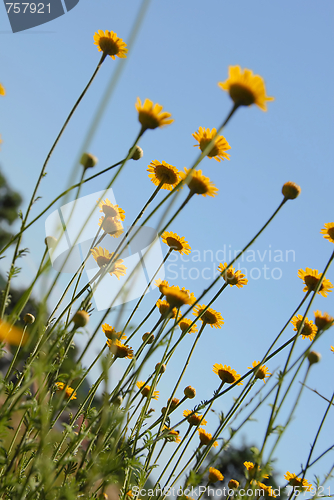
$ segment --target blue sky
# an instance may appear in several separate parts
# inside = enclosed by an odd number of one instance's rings
[[[123,64],[121,77],[113,94],[104,107],[95,135],[90,138],[88,150],[99,158],[98,168],[103,169],[124,157],[139,130],[135,103],[138,96],[162,104],[175,120],[172,126],[146,133],[140,143],[145,155],[139,162],[130,162],[113,187],[117,202],[124,209],[129,223],[154,190],[145,170],[153,159],[163,160],[182,169],[191,165],[198,154],[192,134],[200,127],[218,128],[232,106],[229,96],[218,88],[217,82],[226,80],[229,65],[239,64],[264,77],[268,95],[276,97],[265,114],[256,106],[239,109],[223,133],[231,146],[231,160],[220,163],[205,157],[200,167],[219,189],[217,198],[194,198],[169,229],[185,237],[200,260],[184,263],[179,259],[165,270],[171,283],[187,287],[198,296],[208,281],[191,278],[208,266],[212,275],[218,264],[217,251],[240,249],[249,241],[280,203],[282,183],[290,180],[299,184],[303,191],[298,199],[287,203],[272,224],[253,246],[254,253],[239,264],[255,277],[242,289],[228,288],[214,306],[226,320],[223,329],[205,332],[184,379],[184,386],[194,385],[199,393],[198,401],[210,397],[217,381],[212,371],[213,363],[229,364],[241,374],[255,360],[259,359],[303,296],[301,280],[296,276],[299,268],[323,269],[334,247],[319,234],[324,223],[333,221],[333,174],[332,151],[333,125],[333,3],[312,1],[276,2],[240,0],[236,2],[171,0],[167,2],[151,1],[135,42],[124,61],[106,60],[66,131],[50,162],[39,193],[43,197],[33,207],[31,216],[38,214],[68,183],[71,176],[80,176],[76,163],[97,108],[118,66]],[[8,94],[1,101],[0,131],[2,138],[0,165],[12,187],[20,191],[26,204],[47,153],[73,104],[93,73],[100,56],[93,42],[93,33],[99,29],[114,31],[127,43],[138,12],[140,2],[100,0],[96,2],[81,0],[73,10],[48,24],[12,35],[4,6],[0,7],[1,32],[0,79]],[[310,444],[327,404],[314,393],[309,391],[304,394],[294,420],[277,450],[277,467],[282,474],[287,471],[298,472],[301,462],[305,463]],[[330,330],[319,342],[316,349],[322,353],[322,362],[312,369],[309,385],[330,399],[332,393],[333,355],[329,350],[333,335]],[[23,244],[32,250],[22,263],[23,271],[17,282],[29,284],[43,251],[45,216],[25,234]],[[259,444],[264,435],[260,417],[245,432],[249,444]],[[83,195],[102,190],[112,177],[106,174],[84,187]],[[326,298],[317,297],[312,308],[334,313],[333,293]],[[316,457],[329,445],[328,438],[331,429],[329,416],[315,452]],[[323,477],[331,465],[331,456],[327,455],[311,471]],[[172,374],[162,378],[160,390],[166,400],[175,380]],[[191,344],[190,335],[174,362],[176,367],[180,367]],[[151,292],[145,299],[140,315],[158,298],[158,292]],[[102,332],[89,355],[93,357],[104,341]],[[283,358],[276,358],[268,365],[272,371],[280,366]],[[220,400],[214,408],[226,411],[228,403]],[[211,415],[209,433],[214,429],[217,420]],[[334,272],[331,268],[326,277],[334,282]],[[294,333],[291,325],[283,340],[287,339]],[[91,329],[101,316],[96,312]],[[308,340],[300,340],[299,353]],[[112,313],[107,321],[112,325],[115,318]],[[9,264],[6,260],[1,262],[3,271]],[[186,268],[181,277],[181,264]],[[154,405],[160,411],[160,401]]]

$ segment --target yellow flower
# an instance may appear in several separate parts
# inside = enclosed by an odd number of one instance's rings
[[[255,470],[255,465],[253,462],[247,461],[242,464],[245,466],[248,472],[251,472],[254,473],[250,475],[254,476]],[[265,474],[261,473],[260,477],[267,479],[269,478],[268,474]],[[262,470],[261,469],[258,465],[257,470],[258,472]]]
[[[106,217],[111,217],[122,220],[123,222],[125,219],[125,211],[117,205],[113,205],[108,198],[105,200],[101,200],[98,206],[100,208],[100,212],[104,213]]]
[[[325,330],[329,328],[333,325],[334,321],[334,318],[332,317],[327,313],[326,312],[322,314],[320,310],[318,310],[314,312],[315,318],[315,324],[318,328],[320,330]]]
[[[101,247],[94,247],[91,251],[93,257],[97,263],[100,268],[110,263],[110,262],[113,257],[114,253],[109,253],[108,249],[104,249]],[[118,258],[112,265],[109,273],[111,276],[114,275],[118,278],[126,274],[126,267],[122,264],[123,260]]]
[[[201,445],[207,445],[211,444],[212,440],[212,436],[211,434],[206,432],[204,429],[200,428],[198,429]],[[213,447],[217,447],[218,446],[218,442],[216,440],[212,445]]]
[[[290,181],[286,183],[285,183],[282,188],[282,193],[284,197],[288,200],[288,199],[292,200],[297,198],[301,192],[301,187],[296,184]]]
[[[166,426],[163,427],[163,431],[164,431],[168,430],[169,432],[165,437],[165,439],[171,442],[175,442],[177,443],[181,442],[180,434],[179,431],[173,429],[171,430]]]
[[[225,383],[232,384],[239,380],[241,377],[236,371],[229,366],[215,363],[213,366],[213,372],[217,374],[221,380]],[[240,382],[236,385],[244,385],[242,384],[244,383]]]
[[[161,315],[163,316],[167,314],[167,312],[169,312],[170,318],[175,318],[177,313],[177,309],[175,307],[171,310],[169,303],[167,301],[159,299],[156,303],[156,305],[158,308]]]
[[[125,58],[128,51],[125,44],[121,38],[117,37],[117,34],[111,31],[105,30],[107,31],[98,30],[98,32],[94,34],[94,44],[97,45],[99,51],[104,53],[105,55],[109,55],[114,61],[116,56],[120,58]]]
[[[262,490],[271,497],[275,497],[276,499],[276,496],[273,491],[272,488],[273,487],[269,485],[265,485],[265,484],[258,481],[256,481],[256,489],[260,489]]]
[[[205,196],[209,196],[213,197],[217,195],[218,190],[208,177],[203,176],[201,170],[193,170],[187,180],[187,183],[191,193]],[[190,169],[184,168],[185,172],[186,173],[180,172],[181,180],[185,179],[190,171]]]
[[[219,82],[218,86],[222,89],[229,92],[231,98],[236,105],[250,106],[250,105],[255,104],[260,107],[263,111],[267,111],[266,101],[272,101],[275,99],[266,95],[265,84],[263,78],[258,75],[254,75],[252,71],[248,69],[241,70],[241,66],[229,66],[229,78],[224,82]]]
[[[161,289],[161,293],[165,296],[167,301],[170,305],[174,307],[179,308],[183,305],[188,304],[192,304],[197,301],[193,293],[191,293],[183,287],[181,290],[178,286],[162,286]]]
[[[216,311],[210,308],[208,308],[200,318],[200,320],[204,323],[208,324],[212,328],[219,328],[219,330],[224,323],[224,320],[219,312]],[[193,315],[198,316],[202,313],[206,306],[204,305],[200,306],[198,303],[194,309]]]
[[[100,226],[102,226],[102,229],[111,236],[115,238],[118,238],[122,233],[123,235],[124,231],[121,222],[115,217],[110,217],[105,216],[100,218],[98,224]]]
[[[237,480],[231,479],[228,484],[228,488],[232,489],[236,489],[238,488],[240,483]]]
[[[255,377],[256,378],[262,380],[265,384],[265,378],[270,376],[272,374],[268,372],[269,368],[264,365],[258,366],[260,365],[260,361],[255,361],[252,363],[252,367],[248,367],[248,369],[251,369],[256,367],[259,366],[257,370],[254,371]]]
[[[330,350],[334,353],[334,346],[330,346]]]
[[[167,287],[170,286],[167,280],[164,280],[158,279],[155,281],[155,285],[159,288],[160,293],[162,293],[161,291],[162,287],[167,286]]]
[[[109,348],[111,353],[115,355],[115,357],[133,359],[133,352],[132,348],[127,345],[125,345],[118,340],[119,339],[113,339],[115,340],[108,339],[107,342],[106,342]]]
[[[306,491],[311,491],[312,487],[312,484],[311,484],[305,479],[300,478],[295,475],[297,474],[293,474],[288,471],[287,472],[284,476],[284,478],[288,481],[291,486],[296,487],[300,487],[305,488]]]
[[[318,274],[318,270],[313,270],[307,267],[305,271],[301,269],[298,272],[298,277],[303,280],[306,285],[303,290],[305,292],[310,291],[314,291],[318,283],[322,276],[322,274]],[[324,277],[320,289],[318,293],[325,297],[327,297],[328,292],[331,292],[333,287],[332,283]]]
[[[198,331],[196,324],[193,324],[189,330],[188,329],[192,323],[193,321],[190,319],[184,317],[179,321],[178,325],[182,331],[183,332],[185,332],[187,329],[189,334],[194,333]]]
[[[165,232],[161,234],[162,241],[166,244],[173,250],[178,251],[181,255],[184,254],[190,254],[191,252],[191,248],[187,241],[186,242],[184,237],[179,237],[176,233],[170,232],[165,231]]]
[[[212,467],[209,468],[209,473],[208,482],[213,483],[217,481],[222,481],[224,480],[224,476],[222,475],[220,471]]]
[[[175,166],[170,165],[163,161],[161,162],[154,160],[148,166],[149,177],[154,184],[158,186],[162,183],[161,189],[166,189],[171,191],[180,181],[180,175],[178,170]]]
[[[210,158],[214,158],[218,162],[225,159],[229,160],[229,154],[224,151],[231,149],[231,147],[223,136],[217,136],[217,132],[214,127],[211,132],[209,128],[206,129],[199,126],[199,130],[192,135],[198,142],[199,144],[193,147],[199,147],[202,153],[214,137],[215,139],[214,144],[211,149],[206,155]]]
[[[4,321],[0,320],[0,342],[7,342],[11,345],[19,345],[21,341],[23,331],[20,329]],[[25,333],[21,344],[25,344],[28,338],[27,334]]]
[[[204,416],[197,414],[199,413],[194,413],[190,410],[184,410],[183,415],[183,416],[187,418],[188,423],[192,426],[206,425],[207,423],[207,421],[202,417]]]
[[[1,95],[5,96],[6,94],[6,93],[5,89],[1,83],[0,84],[0,95]]]
[[[303,327],[300,333],[301,334],[303,339],[308,337],[310,341],[312,341],[317,333],[317,327],[312,321],[305,318],[304,326]],[[300,325],[302,321],[303,317],[302,315],[297,315],[299,316],[294,316],[290,323],[292,323],[294,327],[294,331],[298,331]]]
[[[154,129],[158,127],[162,127],[166,125],[171,124],[174,120],[170,118],[171,114],[167,112],[162,112],[163,106],[157,104],[153,104],[152,100],[146,99],[143,105],[141,101],[138,96],[135,106],[138,112],[138,119],[142,126],[143,130],[150,129]]]
[[[218,268],[218,271],[220,271],[222,276],[224,279],[226,283],[227,283],[231,286],[235,285],[239,288],[240,288],[247,284],[248,280],[246,279],[244,274],[242,274],[240,270],[235,271],[235,269],[230,266],[227,270],[227,263],[224,263],[224,265],[221,263]]]
[[[331,223],[325,223],[324,225],[325,227],[319,232],[324,235],[324,238],[329,240],[330,242],[334,243],[334,224],[333,222]]]
[[[77,399],[77,394],[74,390],[74,389],[68,386],[67,386],[65,390],[65,394],[66,398],[71,400],[76,399]],[[66,385],[62,382],[56,382],[55,384],[57,392],[58,391],[60,391],[64,390],[65,386]]]
[[[106,337],[112,341],[116,339],[121,340],[125,340],[127,337],[120,332],[116,332],[115,328],[114,328],[106,323],[102,325],[102,329]]]
[[[152,388],[148,385],[145,386],[145,383],[141,381],[138,381],[136,384],[139,389],[141,389],[141,392],[144,397],[148,397],[151,389]],[[157,400],[159,396],[159,391],[153,391],[151,398]]]

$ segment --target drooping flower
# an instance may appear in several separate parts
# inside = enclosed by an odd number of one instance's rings
[[[117,238],[122,234],[124,233],[123,227],[120,221],[115,217],[110,217],[104,216],[106,217],[101,217],[99,220],[98,225],[101,226],[105,233],[106,233],[115,238]]]
[[[104,324],[102,324],[102,329],[106,337],[112,341],[116,339],[121,340],[125,340],[127,337],[120,331],[121,332],[116,332],[116,329],[108,324],[106,323]]]
[[[1,83],[0,84],[0,95],[1,95],[5,96],[6,94],[6,93],[5,89]]]
[[[333,243],[334,243],[334,222],[330,222],[332,223],[325,223],[324,225],[325,227],[319,232],[324,235],[323,237]]]
[[[198,329],[195,323],[193,324],[189,330],[188,329],[193,322],[192,320],[184,317],[179,321],[178,325],[182,331],[183,332],[185,332],[187,329],[189,334],[194,333],[198,331]]]
[[[221,273],[221,276],[224,278],[225,282],[232,286],[234,285],[240,288],[247,284],[248,280],[246,279],[244,274],[242,274],[240,270],[235,271],[235,269],[231,266],[227,269],[228,264],[226,263],[222,264],[221,262],[218,267],[218,271],[222,272]]]
[[[197,413],[194,413],[190,410],[184,410],[183,415],[183,416],[187,418],[188,423],[192,426],[206,425],[208,423],[207,422],[203,417],[203,416]]]
[[[123,222],[125,219],[125,211],[117,205],[113,205],[108,198],[105,200],[101,200],[98,204],[99,209],[100,207],[100,212],[104,213],[106,217],[111,217],[122,220]]]
[[[55,384],[57,392],[58,391],[62,391],[65,389],[65,395],[66,399],[72,400],[77,399],[77,394],[74,390],[74,389],[68,386],[65,388],[65,384],[62,382],[56,382]]]
[[[161,293],[165,296],[167,301],[170,305],[174,307],[179,308],[183,305],[189,304],[193,304],[196,300],[193,293],[191,293],[183,287],[181,290],[178,286],[162,286],[161,289]]]
[[[152,100],[146,99],[143,105],[139,97],[138,96],[135,106],[138,112],[138,118],[144,130],[149,129],[153,129],[167,125],[172,123],[175,120],[170,118],[171,114],[167,112],[162,112],[163,106],[157,104],[153,104]]]
[[[255,104],[264,111],[267,111],[266,101],[274,101],[274,98],[266,95],[265,83],[262,77],[258,75],[254,75],[252,71],[248,69],[241,70],[241,66],[229,66],[229,78],[224,82],[219,82],[218,86],[222,89],[228,92],[231,98],[236,105],[248,106]]]
[[[212,467],[210,467],[209,470],[208,482],[210,483],[214,483],[218,481],[222,481],[224,480],[224,476],[222,475],[220,471]]]
[[[208,445],[212,443],[213,448],[218,446],[218,442],[216,440],[213,444],[212,441],[212,435],[201,428],[198,429],[201,445]]]
[[[186,181],[191,193],[205,196],[209,196],[213,197],[217,195],[218,189],[210,180],[209,178],[202,175],[202,170],[193,170]],[[180,172],[181,179],[184,180],[187,176],[191,169],[184,168],[185,172],[186,173]],[[191,177],[189,181],[190,175]]]
[[[156,305],[158,308],[161,315],[164,316],[169,312],[170,318],[175,318],[177,313],[177,309],[174,307],[175,308],[171,309],[170,305],[167,301],[159,299],[156,303]]]
[[[219,312],[216,311],[209,307],[199,319],[204,323],[208,324],[211,328],[219,328],[219,330],[224,323],[224,320]],[[201,305],[197,304],[194,309],[193,315],[197,316],[199,317],[206,307],[205,305],[199,306]]]
[[[171,250],[178,251],[182,256],[182,254],[186,254],[186,255],[191,253],[191,248],[187,241],[186,242],[184,237],[179,237],[176,233],[170,232],[165,231],[165,232],[161,234],[162,242],[163,242],[169,246]]]
[[[305,479],[300,478],[295,475],[297,474],[290,473],[288,470],[287,472],[284,476],[284,477],[289,483],[292,487],[300,487],[305,488],[305,491],[311,491],[312,487],[312,484],[311,484]]]
[[[318,310],[314,312],[315,320],[315,324],[318,328],[320,330],[325,330],[331,327],[334,323],[334,318],[332,317],[327,313],[326,312],[322,314],[323,313],[319,310]]]
[[[301,269],[298,272],[298,277],[303,280],[306,285],[303,290],[304,292],[311,291],[315,290],[320,279],[323,275],[318,273],[318,270],[313,270],[307,267],[305,271]],[[333,285],[329,280],[324,277],[319,290],[317,293],[323,295],[321,296],[327,297],[328,293],[332,291]]]
[[[148,385],[145,386],[145,382],[141,381],[138,381],[136,384],[139,389],[141,389],[141,392],[144,397],[148,397],[150,393],[151,387]],[[159,396],[159,391],[153,391],[151,398],[157,400]]]
[[[175,166],[170,165],[163,161],[161,162],[154,160],[148,166],[149,177],[154,184],[158,186],[162,183],[161,189],[165,189],[171,191],[180,181],[180,175],[178,170]]]
[[[261,365],[260,367],[260,361],[255,361],[252,363],[252,367],[248,367],[248,369],[252,369],[253,368],[258,367],[257,370],[254,371],[255,377],[256,378],[262,380],[265,384],[265,378],[270,376],[272,374],[268,372],[269,368],[264,365]]]
[[[108,249],[104,249],[101,247],[94,247],[91,251],[93,257],[101,269],[104,265],[108,265],[113,257],[114,253],[109,253]],[[118,279],[122,276],[126,274],[126,267],[122,264],[123,260],[118,258],[112,265],[109,271],[110,276],[115,275]]]
[[[94,35],[94,44],[97,45],[99,51],[105,54],[110,56],[114,61],[116,56],[120,58],[126,58],[127,51],[126,44],[121,38],[117,37],[117,34],[111,31],[105,30],[107,31],[99,30]]]
[[[307,338],[311,341],[312,341],[317,333],[317,327],[312,321],[307,318],[305,318],[304,324],[302,329],[300,333],[301,334],[303,339]],[[293,317],[291,321],[294,327],[294,331],[298,331],[299,328],[302,321],[303,317],[302,315],[298,315]]]
[[[198,147],[203,152],[210,142],[215,138],[214,144],[211,148],[206,154],[209,158],[213,158],[219,162],[225,159],[229,160],[229,154],[225,152],[231,148],[231,147],[223,136],[217,135],[217,131],[214,127],[210,132],[210,128],[204,129],[206,128],[199,127],[198,131],[191,135],[197,140],[199,144],[193,147]]]
[[[236,371],[229,366],[215,363],[213,366],[213,372],[217,374],[221,380],[225,383],[232,384],[239,380],[241,377]],[[243,382],[240,382],[236,385],[243,385]]]
[[[117,339],[112,340],[108,339],[107,342],[106,342],[109,348],[111,353],[115,355],[115,357],[133,359],[133,349],[127,345],[125,345]]]
[[[286,183],[285,183],[282,188],[282,193],[284,197],[288,200],[296,199],[299,195],[301,192],[301,187],[296,184],[290,181]]]

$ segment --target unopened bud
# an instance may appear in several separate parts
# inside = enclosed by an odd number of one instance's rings
[[[57,243],[57,239],[52,236],[47,236],[44,241],[45,241],[46,246],[47,245],[49,249],[53,249],[56,245]]]
[[[26,324],[33,324],[35,322],[35,318],[32,314],[29,313],[25,314],[25,315],[23,319]]]
[[[83,153],[82,157],[81,155],[80,163],[85,169],[90,168],[92,168],[97,164],[98,160],[95,156],[89,153]]]
[[[317,352],[313,351],[310,351],[308,355],[308,360],[310,364],[311,365],[315,363],[318,363],[321,359],[321,354]]]
[[[122,404],[123,400],[122,396],[119,395],[113,400],[113,404],[116,406],[120,406]]]
[[[184,389],[184,394],[187,398],[192,399],[196,396],[196,390],[191,386],[189,386]]]
[[[282,192],[283,196],[287,199],[292,199],[290,200],[297,198],[301,192],[301,187],[296,184],[292,182],[288,181],[290,182],[285,183],[282,188]]]
[[[81,311],[77,311],[73,317],[72,321],[73,321],[76,328],[78,328],[86,326],[89,321],[89,315],[86,311],[82,310]]]
[[[134,149],[134,151],[132,155],[131,155],[129,159],[138,160],[142,158],[143,156],[143,152],[142,148],[136,145]],[[129,151],[129,153],[130,153],[133,148],[132,147]]]
[[[164,373],[166,370],[166,365],[162,363],[157,363],[155,367],[156,372],[157,371],[159,371],[160,374]]]
[[[145,333],[142,337],[142,339],[145,343],[146,339],[148,339],[146,343],[148,344],[152,344],[154,340],[154,335],[149,332]]]

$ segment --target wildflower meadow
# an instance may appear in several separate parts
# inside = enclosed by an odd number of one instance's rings
[[[155,500],[216,498],[254,500],[262,496],[286,499],[332,497],[334,493],[333,436],[333,290],[334,228],[328,122],[333,103],[326,97],[332,68],[321,74],[329,50],[330,3],[285,5],[250,4],[230,5],[215,0],[204,9],[202,3],[117,2],[113,7],[102,2],[97,7],[87,2],[49,25],[18,34],[0,33],[11,55],[0,67],[0,105],[9,121],[1,120],[0,182],[1,254],[0,341],[0,500],[85,499]],[[298,41],[315,50],[313,76],[306,80],[310,66]],[[282,20],[287,40],[277,43]],[[308,27],[314,26],[316,37],[309,40]]]

